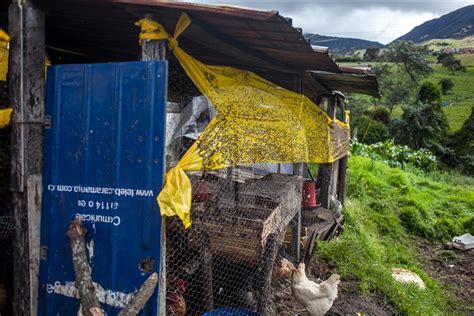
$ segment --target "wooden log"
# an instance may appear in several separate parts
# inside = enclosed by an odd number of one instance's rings
[[[43,158],[44,82],[45,41],[44,36],[44,14],[29,1],[13,1],[9,8],[9,31],[11,36],[9,66],[9,101],[13,109],[11,137],[11,189],[13,193],[13,213],[15,226],[13,255],[14,265],[13,315],[37,315],[37,308],[39,261],[39,234],[42,190],[41,181]]]
[[[138,315],[154,292],[158,282],[158,274],[156,273],[152,273],[141,287],[138,292],[134,295],[130,301],[118,315],[121,316],[131,316]]]
[[[71,250],[75,276],[75,285],[78,290],[80,300],[82,308],[82,313],[86,316],[103,315],[103,313],[97,311],[100,310],[100,305],[96,295],[95,287],[92,282],[91,270],[86,252],[85,240],[84,238],[87,232],[87,231],[79,219],[75,219],[70,225],[66,234],[70,241]]]

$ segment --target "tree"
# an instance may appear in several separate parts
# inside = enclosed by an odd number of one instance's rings
[[[426,46],[415,45],[411,42],[401,41],[396,41],[391,43],[387,51],[384,55],[386,60],[395,63],[399,68],[405,72],[414,83],[418,84],[421,79],[433,73],[433,70],[427,58],[431,54]]]
[[[439,63],[441,63],[441,59],[442,60],[448,56],[452,54],[450,54],[445,52],[442,52],[440,53],[436,56],[438,64]]]
[[[439,103],[441,102],[441,92],[439,86],[430,81],[426,81],[424,82],[423,82],[418,91],[417,98],[418,101],[425,104],[430,104],[434,102]]]
[[[453,55],[448,55],[440,61],[440,62],[444,68],[445,67],[452,71],[452,72],[454,75],[456,71],[461,71],[465,72],[466,70],[465,66],[463,66],[460,60],[455,58]]]
[[[381,103],[387,106],[391,114],[395,106],[408,103],[414,94],[416,87],[411,81],[407,74],[399,69],[388,64],[384,63],[384,64],[373,67],[373,72],[377,77],[380,85],[380,89],[382,97]]]
[[[379,47],[373,46],[371,46],[367,48],[363,56],[363,59],[367,61],[374,61],[378,59],[381,50]]]
[[[441,89],[443,95],[446,95],[448,91],[452,89],[454,87],[454,83],[451,79],[447,78],[443,78],[445,79],[441,79],[438,83],[440,85]]]
[[[393,134],[397,143],[403,144],[415,149],[425,148],[430,150],[439,156],[444,156],[450,150],[446,147],[447,139],[448,125],[446,117],[442,109],[440,104],[416,104],[403,108],[403,113],[401,119],[393,120],[391,125]]]

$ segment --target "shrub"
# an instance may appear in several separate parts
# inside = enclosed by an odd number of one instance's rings
[[[437,103],[441,102],[441,91],[439,87],[435,84],[429,81],[424,81],[426,82],[423,82],[418,91],[417,98],[418,101],[422,103],[428,104],[430,103],[437,102]]]
[[[384,162],[390,166],[403,168],[407,165],[426,171],[436,170],[438,165],[436,157],[429,151],[425,149],[413,150],[406,146],[395,145],[395,143],[391,140],[368,145],[360,143],[355,138],[351,143],[351,153],[355,155],[372,158],[372,159]]]
[[[372,112],[373,118],[374,120],[382,123],[387,126],[389,125],[390,121],[390,112],[387,108],[382,106],[377,106]]]
[[[442,65],[452,71],[452,72],[454,75],[456,71],[461,71],[465,72],[466,71],[466,67],[462,65],[461,61],[453,56],[454,55],[449,55],[439,61]]]
[[[378,121],[374,120],[367,116],[359,116],[351,120],[351,129],[354,136],[357,130],[357,136],[365,143],[370,144],[379,142],[384,141],[390,138],[390,131],[385,125]]]
[[[445,79],[442,79],[438,82],[441,88],[442,94],[445,95],[446,95],[448,91],[452,89],[454,87],[454,83],[451,79],[447,78],[443,78]]]
[[[440,156],[444,156],[448,154],[450,150],[446,147],[447,139],[448,125],[445,113],[443,111],[440,104],[414,104],[416,105],[404,107],[402,117],[392,121],[391,126],[392,132],[395,137],[396,143],[406,145],[412,148],[417,149],[425,148]]]

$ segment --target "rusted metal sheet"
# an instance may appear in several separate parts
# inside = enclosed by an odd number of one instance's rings
[[[79,57],[65,51],[80,53],[84,62],[99,61],[113,61],[136,60],[140,53],[138,42],[138,29],[133,23],[146,14],[150,14],[172,32],[181,13],[186,12],[191,18],[193,22],[179,38],[180,45],[192,56],[206,63],[232,66],[252,70],[261,70],[268,69],[293,73],[300,73],[306,70],[317,70],[340,73],[339,68],[326,52],[314,51],[299,29],[293,27],[291,19],[284,18],[275,11],[264,11],[238,7],[169,2],[126,0],[85,1],[73,0],[67,2],[36,0],[47,14],[46,40],[53,61],[70,62],[78,62]]]
[[[346,93],[356,93],[369,95],[378,98],[380,97],[379,88],[379,84],[376,76],[367,72],[364,74],[359,74],[364,71],[362,70],[351,68],[352,69],[345,68],[346,71],[352,71],[352,73],[344,73],[340,74],[321,72],[311,72],[312,77],[322,85],[330,90],[339,91]]]

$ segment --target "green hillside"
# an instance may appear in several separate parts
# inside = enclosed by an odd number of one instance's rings
[[[457,48],[474,47],[474,36],[464,37],[466,38],[456,39],[449,38],[443,39],[432,39],[423,43],[423,45],[427,45],[429,49],[433,50],[434,51],[438,51],[447,48]]]
[[[424,259],[416,247],[427,240],[436,241],[448,241],[454,236],[468,232],[474,235],[474,178],[437,173],[406,172],[366,158],[350,156],[348,199],[345,210],[346,229],[338,240],[320,244],[318,251],[321,257],[328,261],[341,276],[343,280],[354,279],[358,281],[358,290],[362,293],[374,293],[389,301],[401,315],[428,315],[467,314],[474,311],[474,307],[455,298],[455,290],[460,291],[466,290],[448,288],[442,283],[434,279],[425,268]],[[408,269],[418,274],[426,283],[426,290],[421,290],[414,286],[403,286],[392,279],[390,269],[395,267]],[[457,256],[454,252],[444,251],[441,256]]]

